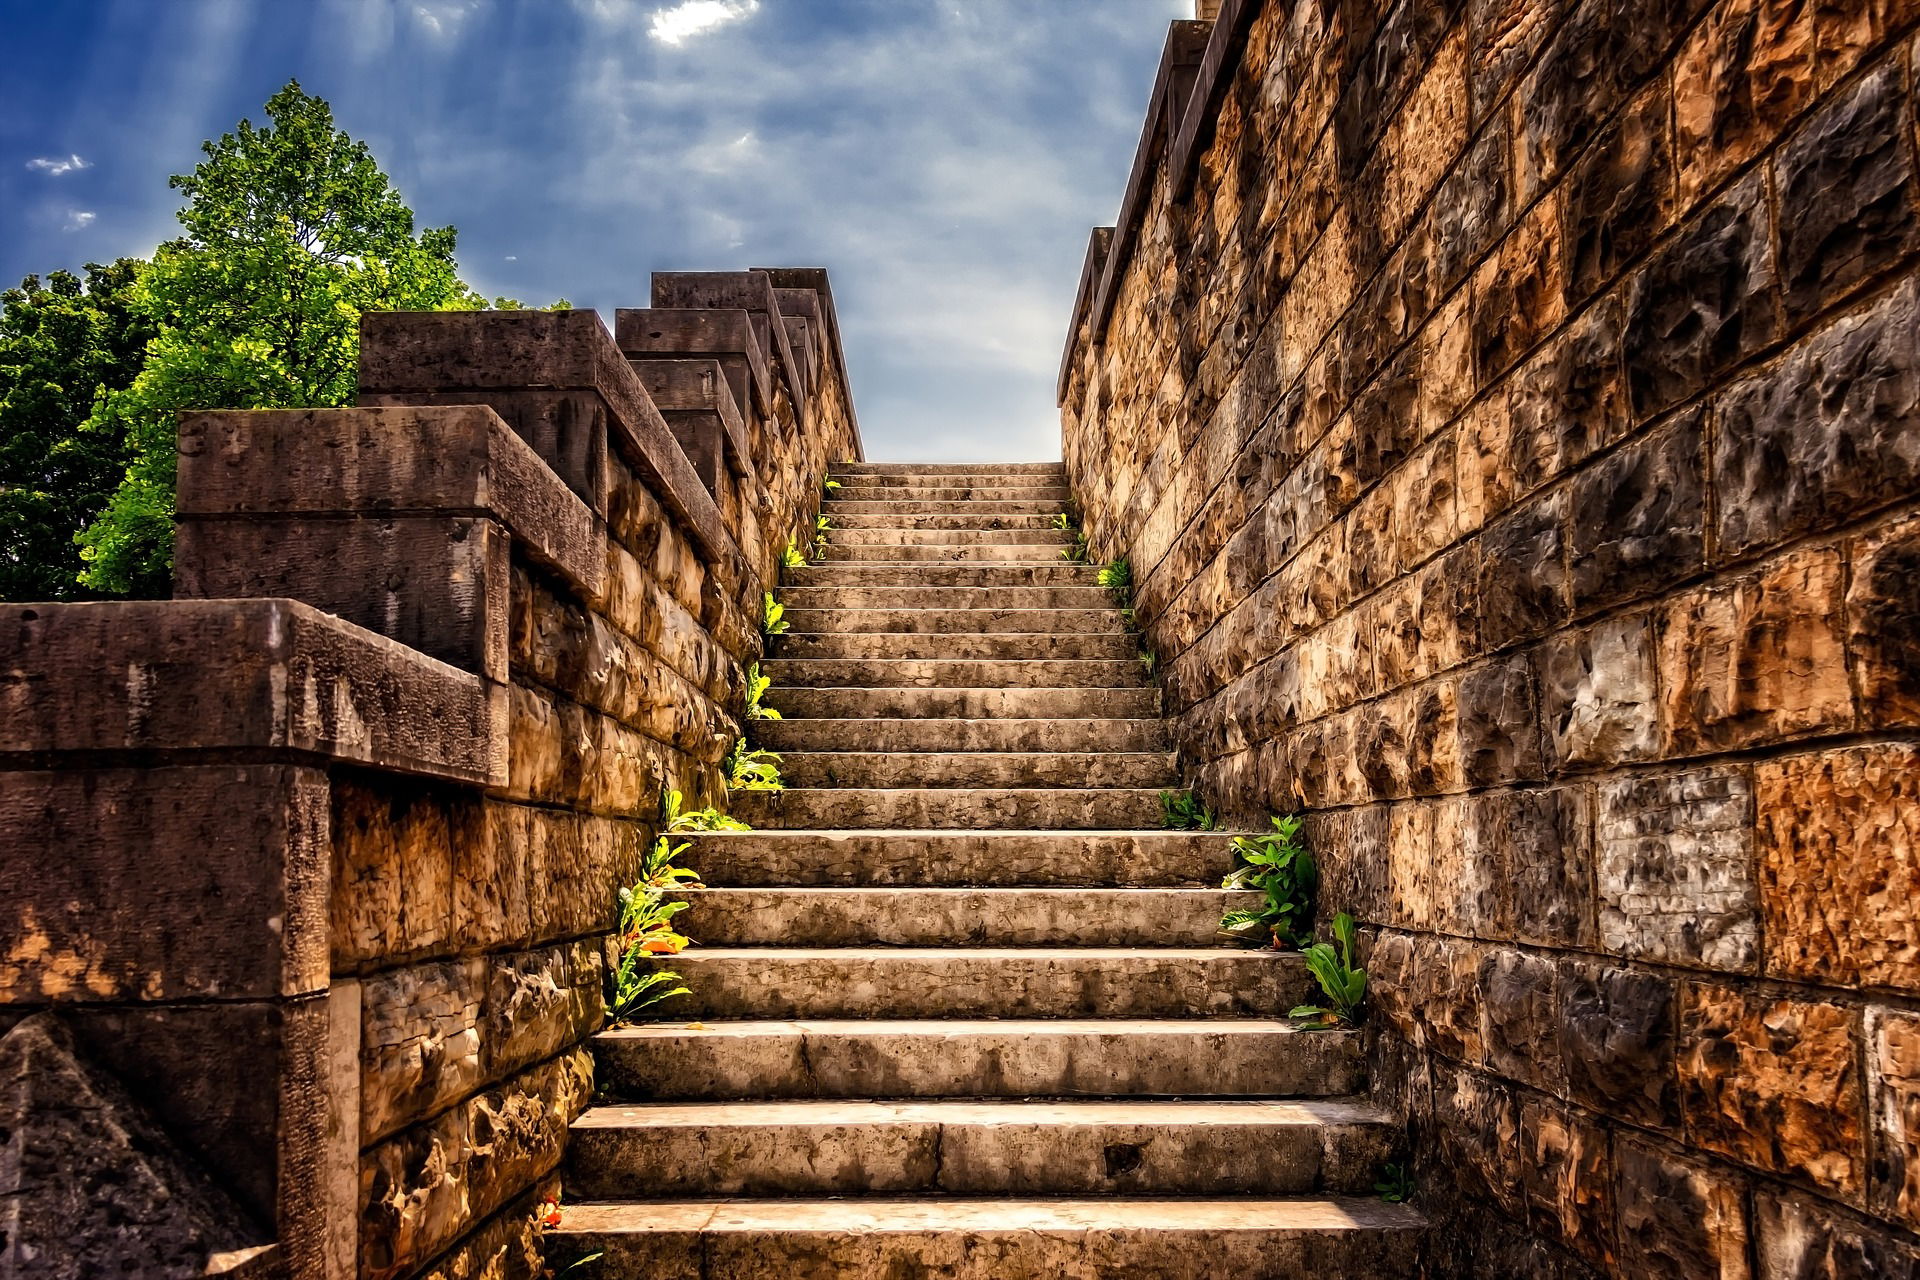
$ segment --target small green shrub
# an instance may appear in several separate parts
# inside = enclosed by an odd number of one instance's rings
[[[683,812],[681,808],[683,798],[681,792],[670,789],[663,791],[661,808],[663,821],[669,831],[711,832],[716,831],[751,831],[750,826],[711,807]]]
[[[822,561],[827,558],[830,545],[829,533],[834,528],[830,516],[823,514],[816,516],[813,550],[813,560]]]
[[[785,606],[777,602],[771,591],[763,594],[763,634],[769,637],[787,634],[791,624],[784,620]]]
[[[634,1020],[644,1012],[669,999],[690,994],[680,974],[643,967],[650,956],[679,954],[691,941],[671,928],[672,918],[688,906],[684,902],[666,903],[663,890],[643,883],[619,891],[620,916],[617,937],[622,952],[619,962],[609,973],[605,1004],[610,1025],[617,1026]]]
[[[1088,544],[1083,532],[1079,529],[1070,512],[1064,511],[1055,515],[1052,520],[1052,527],[1071,533],[1073,541],[1070,546],[1062,550],[1061,557],[1069,561],[1085,563],[1088,558]]]
[[[842,483],[832,477],[830,471],[823,473],[821,486],[823,494],[829,497],[842,487]]]
[[[748,748],[743,737],[737,743],[726,759],[726,785],[730,791],[778,791],[785,789],[778,767],[781,757],[770,751]]]
[[[746,668],[746,690],[745,715],[750,720],[782,720],[781,712],[763,705],[762,699],[771,685],[771,678],[761,675],[759,663],[755,662]]]
[[[1340,945],[1337,952],[1332,944],[1318,941],[1305,951],[1305,960],[1327,1002],[1323,1005],[1302,1005],[1290,1010],[1289,1017],[1310,1019],[1307,1029],[1320,1030],[1357,1025],[1362,1012],[1367,981],[1366,970],[1354,966],[1352,956],[1355,928],[1353,916],[1341,911],[1333,920],[1334,933]]]
[[[1204,804],[1192,789],[1182,791],[1167,790],[1160,793],[1164,827],[1170,829],[1211,831],[1216,829],[1218,824],[1215,815]]]
[[[1303,838],[1300,817],[1273,817],[1271,834],[1235,837],[1231,846],[1239,865],[1223,880],[1222,888],[1233,890],[1259,890],[1265,898],[1261,908],[1229,911],[1221,919],[1220,932],[1246,941],[1265,933],[1276,948],[1296,946],[1310,938],[1318,868]]]
[[[1142,648],[1138,655],[1138,659],[1148,679],[1153,680],[1157,674],[1157,657],[1151,649]]]
[[[1410,1164],[1389,1162],[1383,1165],[1380,1177],[1373,1186],[1382,1201],[1395,1204],[1406,1203],[1414,1197],[1416,1188]]]
[[[656,837],[643,859],[639,887],[663,890],[704,887],[694,870],[676,865],[675,860],[691,846],[687,843],[672,844],[668,836],[663,834]]]
[[[803,568],[808,567],[810,563],[804,553],[799,550],[795,539],[790,537],[782,554],[782,565],[787,568]]]
[[[1099,585],[1107,589],[1117,605],[1131,611],[1133,592],[1133,582],[1129,560],[1123,557],[1112,561],[1099,569],[1097,577]]]

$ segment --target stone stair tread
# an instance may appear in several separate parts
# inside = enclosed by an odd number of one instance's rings
[[[752,959],[763,962],[816,963],[824,967],[836,961],[936,962],[950,960],[974,962],[1013,960],[1065,961],[1075,963],[1137,959],[1144,963],[1171,960],[1201,960],[1240,959],[1252,964],[1294,963],[1301,960],[1301,952],[1238,946],[1224,939],[1218,946],[1161,948],[1148,953],[1135,946],[986,946],[964,945],[908,947],[864,946],[808,947],[721,947],[695,946],[676,955],[653,958],[668,967],[702,961]]]
[[[572,1123],[575,1131],[645,1126],[712,1127],[730,1125],[848,1125],[894,1123],[956,1124],[1144,1125],[1316,1127],[1337,1124],[1390,1124],[1388,1112],[1360,1097],[1319,1099],[1229,1099],[1198,1101],[1163,1099],[1064,1100],[1060,1099],[923,1099],[901,1100],[839,1099],[756,1099],[733,1101],[615,1102],[590,1109]]]
[[[567,1205],[558,1234],[619,1233],[653,1234],[695,1231],[816,1232],[835,1236],[891,1232],[1178,1231],[1204,1232],[1209,1235],[1259,1233],[1276,1229],[1326,1231],[1419,1230],[1426,1222],[1413,1206],[1360,1197],[1205,1198],[1139,1197],[1009,1198],[917,1196],[824,1199],[742,1198],[678,1201],[591,1201]]]

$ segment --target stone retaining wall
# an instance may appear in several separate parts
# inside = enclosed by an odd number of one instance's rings
[[[1095,233],[1060,381],[1066,460],[1097,557],[1129,556],[1184,756],[1207,797],[1241,820],[1304,807],[1327,871],[1322,910],[1350,908],[1369,926],[1377,1087],[1407,1113],[1442,1276],[1903,1276],[1920,1266],[1920,819],[1920,652],[1913,641],[1920,588],[1920,185],[1915,182],[1914,4],[1741,0],[1227,0],[1198,57],[1176,23],[1162,84],[1194,67],[1191,96],[1153,105],[1120,226]]]
[[[788,535],[809,536],[826,465],[860,451],[823,272],[662,276],[655,291],[709,289],[683,305],[745,338],[701,353],[624,351],[592,312],[369,315],[363,330],[360,409],[191,414],[183,417],[174,602],[7,606],[0,648],[0,896],[9,943],[0,975],[0,1071],[22,1081],[0,1124],[21,1151],[47,1149],[81,1093],[125,1090],[118,1107],[150,1116],[184,1160],[113,1160],[119,1179],[161,1187],[142,1232],[120,1231],[98,1194],[62,1185],[72,1161],[28,1162],[18,1217],[44,1220],[43,1253],[19,1275],[74,1274],[79,1256],[134,1248],[131,1270],[168,1275],[161,1257],[234,1256],[299,1277],[517,1276],[536,1269],[534,1205],[553,1190],[566,1129],[594,1088],[584,1038],[598,1027],[615,888],[633,879],[666,786],[719,802],[721,756],[739,730],[743,662],[758,656],[760,604]],[[752,287],[766,300],[760,330],[784,341],[766,358],[735,295]],[[726,360],[758,366],[756,394],[734,400]]]

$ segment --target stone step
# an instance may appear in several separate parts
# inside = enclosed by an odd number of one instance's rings
[[[1043,546],[1052,549],[1052,558],[1057,558],[1069,541],[1068,535],[1050,526],[1030,527],[889,527],[864,523],[870,518],[863,517],[860,525],[831,529],[827,536],[831,546],[881,546],[914,547],[991,546],[1019,548],[1024,552]]]
[[[887,511],[880,513],[830,512],[834,526],[840,531],[917,531],[1050,533],[1065,542],[1068,536],[1054,526],[1052,514],[1034,513],[1023,514],[993,513],[975,509],[975,504],[954,504],[960,507],[958,511],[917,513],[901,511]]]
[[[1044,1020],[823,1020],[645,1024],[600,1033],[593,1040],[597,1085],[614,1097],[633,1100],[731,1100],[761,1098],[1338,1097],[1360,1093],[1365,1084],[1359,1032],[1306,1032],[1278,1020],[1048,1019]]]
[[[1001,720],[893,719],[758,720],[751,729],[754,743],[772,750],[818,751],[1017,752],[1163,751],[1169,749],[1166,723],[1159,719],[1111,720],[1005,719]]]
[[[790,632],[773,641],[773,652],[783,659],[910,659],[934,661],[1107,660],[1137,660],[1140,638],[1124,632],[1064,634],[917,633],[817,634]]]
[[[691,908],[678,919],[702,946],[864,947],[873,946],[936,947],[970,945],[1005,947],[1200,947],[1219,944],[1218,923],[1226,910],[1257,905],[1261,896],[1256,892],[1207,889],[968,888],[707,888],[681,891]]]
[[[792,788],[782,791],[742,791],[729,797],[732,815],[756,828],[775,829],[1137,830],[1154,828],[1163,820],[1160,793],[1153,788]]]
[[[1022,610],[1099,610],[1116,612],[1111,595],[1104,588],[1092,584],[1041,586],[792,586],[781,588],[777,598],[791,611],[836,610],[946,610],[977,609],[993,611]]]
[[[826,500],[832,502],[1021,502],[1036,501],[1045,503],[1054,511],[1064,510],[1071,495],[1065,485],[1006,485],[990,477],[950,477],[946,478],[926,477],[926,483],[911,485],[869,485],[850,478]]]
[[[1137,658],[1088,660],[904,659],[863,658],[807,659],[779,657],[761,662],[762,672],[782,688],[865,689],[1126,689],[1148,687],[1146,672]]]
[[[900,563],[837,563],[831,560],[802,569],[789,569],[784,576],[787,588],[902,587],[990,588],[1017,587],[1099,587],[1096,566],[1068,562],[1058,559],[1022,564],[947,565]]]
[[[1006,476],[1023,475],[1055,476],[1065,479],[1064,462],[1052,461],[1014,463],[936,463],[902,462],[896,463],[850,462],[833,464],[829,473],[838,480],[853,476],[980,475]]]
[[[787,787],[1131,787],[1176,788],[1181,784],[1176,756],[1162,752],[874,752],[853,750],[836,752],[783,752],[779,770]]]
[[[545,1235],[548,1257],[557,1267],[586,1254],[602,1254],[592,1273],[607,1280],[830,1280],[1013,1280],[1023,1278],[1137,1277],[1141,1280],[1276,1280],[1310,1276],[1394,1278],[1416,1275],[1425,1221],[1416,1209],[1368,1198],[1290,1199],[1187,1199],[1104,1197],[1091,1199],[710,1200],[654,1202],[591,1202],[569,1205],[563,1226]]]
[[[851,718],[1030,719],[1151,718],[1159,713],[1158,689],[1150,687],[1118,688],[924,688],[861,688],[773,687],[766,692],[763,703],[790,718]]]
[[[1230,835],[1222,832],[1007,830],[974,832],[917,830],[792,830],[689,834],[693,847],[684,860],[710,885],[748,887],[1216,887],[1231,868]]]
[[[918,544],[857,543],[838,540],[830,535],[826,566],[875,562],[931,564],[1042,563],[1065,564],[1059,542],[1040,543],[958,544],[949,542]],[[929,533],[952,533],[957,531],[903,531],[909,534]],[[858,530],[859,534],[880,534],[881,530]]]
[[[786,617],[792,630],[826,634],[893,632],[935,633],[956,632],[1018,634],[1125,633],[1124,619],[1116,608],[951,608],[813,608],[789,607]]]
[[[1136,948],[695,948],[676,955],[651,958],[652,966],[681,974],[692,993],[673,1002],[675,1017],[730,1019],[1141,1018],[1272,1017],[1302,1002],[1314,987],[1299,953],[1229,947],[1144,949]]]
[[[595,1107],[571,1126],[565,1182],[569,1198],[893,1195],[1274,1195],[1367,1191],[1393,1150],[1394,1132],[1379,1110],[1354,1099],[1290,1101],[897,1101],[829,1100],[626,1104]]]
[[[842,500],[836,497],[823,502],[822,511],[835,518],[837,524],[839,515],[896,516],[928,515],[995,516],[1031,516],[1049,520],[1063,510],[1062,499],[942,500],[901,499],[881,500]]]

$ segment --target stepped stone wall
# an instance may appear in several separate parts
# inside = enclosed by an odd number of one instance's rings
[[[719,797],[719,760],[739,728],[743,662],[758,657],[760,604],[790,533],[809,535],[826,465],[861,452],[824,272],[758,271],[656,277],[666,342],[617,342],[592,312],[375,315],[363,325],[360,408],[183,416],[174,601],[6,607],[0,638],[0,912],[0,1030],[27,1036],[0,1064],[81,1056],[71,1071],[22,1070],[0,1107],[0,1142],[41,1158],[10,1163],[10,1221],[55,1208],[72,1252],[9,1256],[10,1275],[73,1275],[86,1246],[123,1230],[121,1222],[73,1220],[73,1207],[106,1203],[58,1184],[67,1163],[43,1154],[71,1128],[71,1097],[121,1096],[83,1082],[112,1076],[141,1115],[109,1129],[165,1133],[274,1245],[275,1273],[303,1277],[517,1276],[537,1273],[534,1205],[555,1188],[565,1130],[595,1087],[583,1040],[598,1027],[616,887],[633,879],[669,785],[697,804]],[[149,1258],[142,1274],[197,1274],[195,1259],[264,1265],[255,1235],[216,1240],[202,1224],[233,1220],[218,1206],[173,1216],[166,1265]],[[28,1077],[80,1082],[38,1107]]]
[[[1368,928],[1375,1085],[1408,1115],[1440,1275],[1906,1276],[1920,1270],[1920,653],[1914,642],[1920,586],[1920,187],[1915,178],[1916,5],[1899,0],[1794,4],[1749,0],[1226,0],[1214,24],[1175,23],[1120,223],[1095,233],[1060,379],[1066,462],[1097,557],[1129,556],[1183,756],[1206,796],[1240,819],[1305,808],[1326,870],[1322,911],[1351,908]]]

